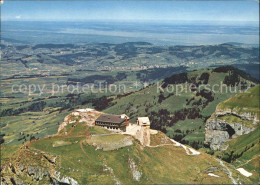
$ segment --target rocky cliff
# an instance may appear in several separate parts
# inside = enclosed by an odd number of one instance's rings
[[[225,143],[231,139],[251,132],[256,129],[259,123],[259,85],[245,93],[239,94],[223,102],[218,105],[214,114],[207,120],[205,130],[205,139],[204,143],[209,146],[213,150],[226,150],[229,146]],[[248,97],[251,97],[250,101],[248,101]]]
[[[224,144],[228,140],[244,134],[247,134],[255,130],[255,127],[246,125],[243,121],[239,122],[229,122],[228,119],[226,121],[225,118],[231,115],[229,114],[220,115],[216,114],[209,119],[208,119],[206,123],[205,134],[205,144],[209,145],[212,150],[226,150],[228,146]],[[252,126],[254,124],[256,125],[259,121],[258,119],[258,121],[254,118],[253,120],[249,120],[252,122]],[[236,117],[240,117],[241,115],[232,114],[232,116]]]
[[[52,184],[59,185],[63,184],[78,185],[79,183],[74,179],[70,177],[65,175],[61,175],[61,174],[56,168],[56,157],[50,155],[43,152],[35,151],[31,150],[21,147],[9,160],[8,165],[3,165],[1,171],[1,175],[3,175],[1,179],[1,185],[5,185],[14,184],[18,185],[31,184]]]

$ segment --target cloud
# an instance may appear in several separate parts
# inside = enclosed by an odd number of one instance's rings
[[[16,17],[15,15],[15,19],[20,19],[21,17],[21,15],[17,15]]]

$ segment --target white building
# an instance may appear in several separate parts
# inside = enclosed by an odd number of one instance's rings
[[[137,125],[144,126],[147,128],[150,128],[150,121],[148,117],[138,117],[137,120]]]

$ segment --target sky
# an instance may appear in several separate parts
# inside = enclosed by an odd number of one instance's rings
[[[117,1],[33,1],[5,1],[1,6],[1,20],[4,21],[61,21],[88,21],[93,20],[132,21],[169,21],[173,20],[196,21],[259,21],[259,2],[255,1],[174,1]]]

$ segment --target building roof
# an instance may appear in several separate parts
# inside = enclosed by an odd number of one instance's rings
[[[140,125],[150,125],[150,121],[148,117],[138,117],[138,121]]]
[[[126,120],[120,117],[122,116],[118,115],[102,114],[95,120],[101,122],[113,123],[120,124],[124,122]]]

